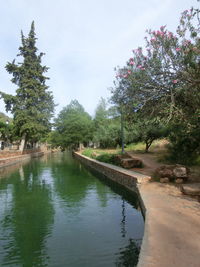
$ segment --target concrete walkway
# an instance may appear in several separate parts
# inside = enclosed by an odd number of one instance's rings
[[[193,199],[182,194],[178,188],[173,185],[163,184],[154,182],[152,183],[138,185],[146,210],[145,230],[138,267],[170,267],[174,266],[181,267],[200,267],[200,203]]]

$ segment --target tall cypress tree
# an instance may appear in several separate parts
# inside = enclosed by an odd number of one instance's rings
[[[48,87],[45,83],[48,78],[44,75],[48,68],[41,65],[41,59],[44,53],[37,53],[35,31],[34,22],[32,22],[30,31],[27,38],[24,37],[23,32],[21,34],[21,38],[22,44],[19,48],[20,53],[16,56],[19,56],[24,60],[20,63],[15,64],[15,60],[11,63],[7,63],[6,70],[14,77],[10,80],[18,86],[15,97],[1,92],[1,96],[4,100],[6,106],[6,110],[13,112],[13,118],[14,128],[17,136],[21,137],[22,142],[20,147],[22,151],[26,142],[29,141],[35,143],[49,131],[51,126],[50,120],[53,115],[55,104],[54,104],[52,92],[48,91]]]

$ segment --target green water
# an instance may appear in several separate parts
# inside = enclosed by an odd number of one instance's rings
[[[107,185],[103,180],[98,178],[67,153],[58,153],[33,160],[29,163],[8,167],[1,171],[0,186],[0,266],[16,267],[41,267],[45,266],[58,267],[75,266],[86,267],[134,266],[136,265],[144,227],[142,215],[139,209],[137,197],[125,195],[119,187]]]

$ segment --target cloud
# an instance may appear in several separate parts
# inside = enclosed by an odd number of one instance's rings
[[[128,0],[96,0],[59,0],[55,1],[51,0],[7,0],[2,4],[0,12],[0,32],[1,36],[0,51],[0,86],[1,90],[7,90],[8,93],[14,93],[15,88],[10,82],[11,76],[6,72],[4,67],[7,61],[11,61],[16,57],[20,43],[20,33],[21,28],[26,36],[28,32],[32,21],[35,20],[36,34],[38,38],[37,43],[38,50],[47,53],[43,58],[43,64],[50,67],[48,74],[50,78],[49,84],[55,98],[55,102],[60,105],[56,108],[56,114],[72,99],[77,99],[85,108],[89,112],[93,114],[100,97],[109,97],[109,92],[107,88],[113,85],[114,75],[114,67],[118,65],[123,66],[131,55],[131,50],[136,47],[144,44],[145,29],[150,28],[157,28],[165,24],[174,29],[178,22],[178,18],[181,11],[191,6],[196,4],[196,0],[179,0],[175,1],[169,0],[148,0],[144,1]],[[3,105],[1,100],[0,105],[1,110],[4,110]]]

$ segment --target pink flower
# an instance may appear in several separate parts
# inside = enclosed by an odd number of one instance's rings
[[[153,42],[157,40],[155,38],[151,38],[150,41]]]
[[[158,31],[155,33],[158,35],[162,35],[162,32]]]
[[[134,61],[130,61],[129,63],[130,65],[134,65],[135,64]]]
[[[183,44],[184,45],[186,46],[192,43],[191,42],[190,40],[185,40]]]
[[[138,65],[137,68],[141,69],[142,67],[142,65]]]
[[[181,48],[176,48],[176,51],[181,51]]]
[[[128,70],[128,74],[131,74],[131,72],[132,71]]]
[[[178,80],[174,80],[172,81],[174,84],[178,83]]]
[[[168,32],[168,37],[171,38],[173,37],[173,33],[172,32]]]

